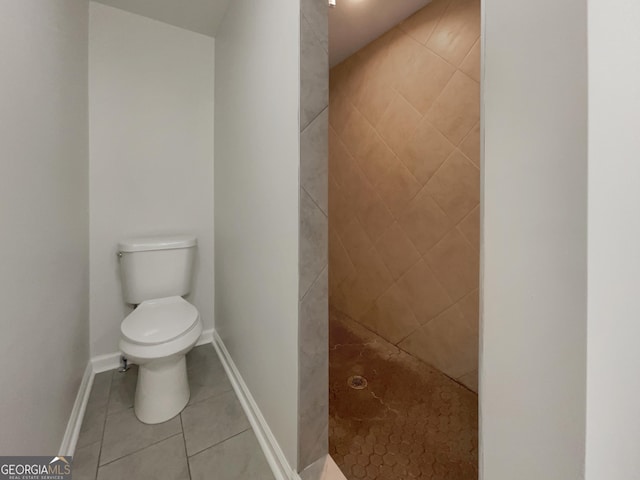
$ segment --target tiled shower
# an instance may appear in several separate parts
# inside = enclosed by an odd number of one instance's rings
[[[330,70],[329,103],[329,386],[329,451],[348,479],[452,478],[474,480],[478,477],[478,418],[477,414],[480,220],[480,0],[435,0]]]
[[[478,340],[480,137],[480,0],[436,0],[332,69],[330,77],[329,181],[330,260],[330,305],[395,346],[425,362],[477,392]]]

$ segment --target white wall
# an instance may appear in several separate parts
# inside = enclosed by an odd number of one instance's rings
[[[484,160],[483,309],[481,384],[481,436],[482,478],[486,480],[571,480],[584,478],[584,458],[586,373],[587,143],[587,64],[586,3],[581,0],[539,0],[485,0],[485,37],[484,106],[485,152]],[[633,478],[604,475],[595,478]]]
[[[299,2],[247,0],[232,2],[216,38],[216,141],[215,164],[216,284],[216,328],[226,345],[291,465],[296,468],[298,373],[298,272],[299,68]]]
[[[0,454],[5,455],[57,454],[88,358],[88,242],[87,59],[87,3],[83,0],[21,0],[0,2],[0,57],[2,61],[0,80],[0,143],[2,150],[0,165],[0,314],[2,329],[0,337]]]
[[[123,303],[116,254],[118,240],[131,236],[183,232],[198,236],[199,246],[194,291],[188,298],[197,306],[206,328],[213,328],[213,203],[214,39],[97,3],[90,3],[89,89],[90,119],[91,294],[91,352],[93,356],[117,351],[121,322],[131,309]]]
[[[640,469],[640,418],[638,411],[640,392],[640,350],[637,345],[640,335],[640,316],[637,297],[640,290],[640,192],[640,138],[637,131],[640,124],[640,71],[637,60],[640,49],[640,3],[627,0],[617,1],[589,0],[589,262],[589,274],[587,390],[587,442],[586,479],[591,480],[624,480],[638,478]]]

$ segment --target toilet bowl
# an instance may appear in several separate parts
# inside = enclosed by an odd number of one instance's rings
[[[202,332],[202,322],[196,308],[179,296],[169,297],[144,301],[129,315],[125,318],[121,325],[120,349],[129,361],[139,366],[138,376],[134,404],[134,411],[138,419],[147,424],[163,423],[181,412],[188,402],[190,395],[186,367],[186,353],[193,348]]]

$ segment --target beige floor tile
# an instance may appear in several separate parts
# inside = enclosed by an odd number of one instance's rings
[[[440,168],[432,177],[424,188],[438,204],[449,218],[455,223],[459,222],[478,204],[480,197],[480,172],[466,157],[456,150],[449,157]]]
[[[419,182],[424,185],[452,152],[455,148],[426,118],[421,121],[416,130],[403,149],[400,153],[399,157]]]
[[[456,146],[463,139],[480,119],[480,85],[469,77],[458,70],[428,112],[427,117],[432,124]]]
[[[459,66],[465,58],[480,35],[481,28],[480,17],[480,0],[452,0],[426,44],[425,45],[454,65]]]
[[[260,446],[252,430],[248,430],[220,444],[210,448],[190,458],[189,462],[192,480],[203,480],[215,478],[217,480],[273,480],[274,476],[264,456],[256,453],[260,451]]]
[[[101,466],[98,471],[98,480],[128,479],[147,480],[189,480],[190,478],[184,446],[184,441],[182,435],[176,435],[126,457],[120,459],[107,465]]]
[[[185,408],[181,414],[187,453],[190,456],[230,438],[250,428],[250,425],[238,400],[233,391],[231,391],[208,399]]]

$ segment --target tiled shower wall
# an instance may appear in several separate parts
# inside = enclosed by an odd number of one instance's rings
[[[329,287],[331,304],[392,343],[477,391],[479,239],[480,0],[436,0],[331,70],[330,79],[329,174]]]
[[[301,0],[301,28],[300,151],[300,202],[299,359],[299,394],[298,471],[302,470],[328,453],[328,223],[328,144],[328,5],[326,0]]]

